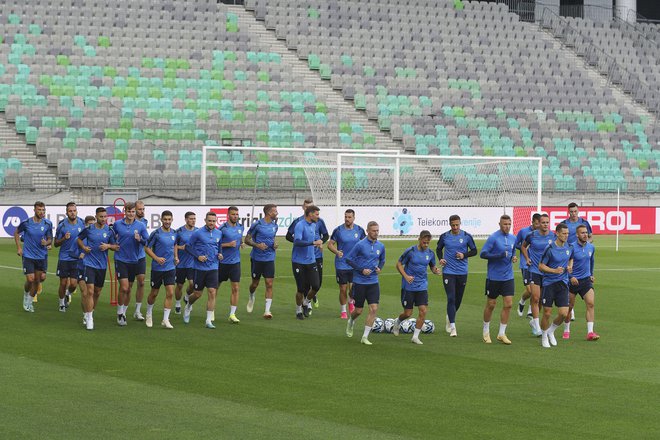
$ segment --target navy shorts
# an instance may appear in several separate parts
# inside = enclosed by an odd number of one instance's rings
[[[515,284],[514,279],[503,281],[497,281],[486,279],[485,290],[485,295],[492,299],[495,299],[499,296],[514,296],[515,292]]]
[[[529,281],[529,285],[536,285],[540,287],[544,287],[542,282],[543,276],[539,274],[529,271],[529,276],[530,274]]]
[[[98,269],[90,267],[85,267],[84,281],[88,284],[92,284],[96,287],[101,288],[104,286],[105,277],[106,273],[106,269]]]
[[[543,307],[552,307],[553,304],[558,307],[569,307],[569,294],[568,285],[561,281],[559,281],[543,287],[541,303]]]
[[[218,270],[210,270],[206,271],[202,270],[195,270],[194,279],[194,291],[201,291],[205,288],[213,289],[217,289],[219,284],[218,279]]]
[[[146,257],[139,259],[137,263],[137,275],[145,275],[146,273]]]
[[[219,283],[229,280],[232,282],[240,282],[241,271],[241,267],[240,262],[233,264],[219,264],[218,275],[219,273]]]
[[[443,274],[443,282],[446,293],[454,293],[458,297],[462,297],[466,286],[467,278],[467,274],[461,275]]]
[[[337,282],[339,285],[343,285],[348,284],[353,282],[353,271],[352,269],[348,270],[342,270],[336,269],[336,278]]]
[[[521,269],[521,272],[523,283],[526,287],[527,286],[529,285],[531,280],[530,277],[530,273],[528,269]]]
[[[115,260],[115,270],[117,279],[127,279],[130,283],[134,282],[137,275],[138,274],[139,262],[133,263],[129,263]]]
[[[38,271],[42,272],[46,272],[48,264],[47,259],[40,260],[23,257],[22,261],[23,265],[23,270],[24,274],[32,274]]]
[[[78,260],[70,261],[59,260],[56,273],[59,278],[78,278]]]
[[[320,287],[318,268],[316,263],[306,264],[292,263],[293,272],[297,288],[297,292],[307,295],[310,289],[316,291],[318,291]]]
[[[579,294],[583,298],[589,291],[589,290],[593,289],[593,283],[590,277],[585,278],[577,280],[579,284],[576,286],[570,283],[569,284],[569,292],[575,295]]]
[[[410,291],[403,289],[401,291],[401,303],[404,309],[413,309],[414,306],[428,305],[428,290],[420,291]]]
[[[158,289],[162,285],[168,286],[175,284],[175,270],[165,271],[155,271],[151,270],[151,287]]]
[[[256,261],[251,258],[251,274],[253,279],[260,279],[262,276],[267,279],[271,279],[274,278],[275,272],[275,261]]]
[[[85,267],[83,263],[82,265],[82,261],[79,260],[77,263],[77,277],[78,281],[84,281]]]
[[[378,304],[379,302],[380,294],[379,283],[369,284],[361,284],[353,283],[353,292],[354,304],[356,308],[363,308],[365,301],[369,304]]]
[[[319,275],[319,290],[322,285],[323,279],[323,258],[320,258],[316,259],[317,270]]]
[[[193,268],[179,268],[177,267],[175,271],[175,276],[176,284],[181,284],[179,285],[185,284],[186,280],[193,280],[195,271]]]

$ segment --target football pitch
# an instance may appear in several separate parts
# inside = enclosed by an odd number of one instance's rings
[[[132,295],[128,326],[120,329],[115,322],[115,308],[110,306],[108,282],[95,313],[95,331],[85,331],[82,324],[78,291],[67,313],[57,312],[56,250],[50,252],[48,280],[32,315],[21,308],[23,277],[12,240],[0,239],[0,287],[3,310],[0,338],[1,439],[141,438],[146,439],[217,438],[293,439],[506,438],[660,438],[658,411],[660,400],[660,237],[650,236],[623,236],[619,253],[614,252],[614,238],[597,236],[596,241],[596,331],[602,336],[598,342],[587,342],[583,303],[578,298],[571,339],[565,342],[557,329],[558,347],[544,350],[531,334],[527,319],[512,312],[507,334],[514,344],[507,346],[495,342],[501,306],[499,302],[491,324],[492,345],[485,345],[481,339],[486,261],[472,257],[465,299],[457,317],[458,338],[451,338],[444,332],[445,296],[439,277],[431,276],[429,318],[436,324],[435,334],[422,334],[423,346],[410,344],[410,335],[372,334],[373,347],[359,344],[365,317],[358,319],[353,339],[345,337],[345,321],[339,318],[338,291],[334,276],[333,254],[325,250],[325,270],[319,305],[308,320],[296,321],[289,244],[280,237],[271,321],[263,320],[263,282],[258,291],[254,313],[246,314],[249,267],[248,249],[244,249],[239,324],[228,323],[229,285],[221,285],[216,312],[216,330],[204,328],[205,297],[196,303],[189,325],[184,325],[180,315],[172,315],[173,331],[160,328],[164,295],[162,289],[154,310],[154,329],[130,319],[134,308]],[[387,263],[381,275],[380,318],[390,318],[400,314],[400,278],[394,263],[411,241],[386,241]],[[516,283],[521,293],[520,272],[516,270]]]

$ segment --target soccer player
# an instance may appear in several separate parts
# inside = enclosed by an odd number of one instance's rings
[[[78,255],[79,249],[77,245],[77,237],[81,233],[85,226],[83,220],[78,217],[76,204],[73,201],[66,204],[66,218],[60,221],[57,227],[54,242],[54,247],[60,247],[57,271],[57,275],[60,279],[59,288],[59,311],[65,313],[71,301],[71,296],[77,288],[78,278]]]
[[[397,262],[396,267],[402,277],[401,302],[404,310],[396,320],[393,329],[393,334],[398,336],[400,323],[411,316],[414,306],[418,306],[418,315],[415,328],[411,342],[420,345],[424,344],[419,338],[426,316],[428,301],[428,287],[427,266],[435,275],[441,275],[441,270],[436,265],[435,254],[428,248],[433,235],[428,230],[422,230],[419,236],[418,244],[405,250]]]
[[[447,298],[446,330],[452,337],[456,337],[457,333],[455,321],[457,312],[461,305],[466,285],[468,273],[468,258],[477,255],[477,248],[472,236],[461,229],[461,218],[457,215],[449,216],[450,230],[442,234],[439,238],[436,251],[440,264],[443,268],[443,283]]]
[[[76,240],[76,248],[71,250],[71,256],[76,259],[77,265],[77,284],[80,290],[81,296],[81,306],[83,313],[83,325],[86,325],[85,303],[82,300],[83,294],[85,294],[87,287],[84,279],[85,267],[84,262],[85,252],[77,246],[77,238]],[[85,217],[84,224],[84,229],[96,223],[96,217],[89,215]],[[94,297],[93,311],[95,310],[97,297]],[[86,240],[82,242],[86,245]]]
[[[568,206],[569,217],[560,222],[567,225],[569,232],[568,240],[568,244],[571,245],[575,244],[578,240],[576,233],[576,229],[581,225],[586,226],[588,235],[588,240],[591,241],[592,235],[592,229],[590,223],[585,219],[579,216],[579,209],[577,203],[571,202]]]
[[[48,247],[51,245],[53,237],[53,226],[49,219],[45,219],[46,211],[46,207],[43,202],[37,201],[34,205],[34,216],[30,217],[19,224],[14,233],[14,238],[17,250],[17,255],[22,258],[23,271],[25,275],[26,279],[24,286],[23,309],[27,312],[34,312],[33,300],[36,296],[40,285],[45,279],[47,268]],[[23,240],[23,244],[21,244],[21,235]]]
[[[301,320],[309,316],[311,311],[311,303],[319,288],[320,284],[318,268],[315,256],[314,247],[320,247],[324,244],[321,239],[317,238],[316,226],[319,216],[320,209],[312,204],[305,209],[305,216],[303,220],[297,222],[294,232],[294,237],[292,253],[292,268],[297,287],[296,300],[296,317]]]
[[[271,307],[273,298],[273,284],[275,272],[275,257],[278,246],[275,239],[278,230],[278,226],[277,222],[278,214],[277,206],[273,204],[268,204],[263,207],[264,218],[252,223],[245,237],[245,244],[252,247],[250,255],[251,265],[251,275],[252,281],[249,288],[249,300],[247,304],[247,312],[252,313],[255,300],[255,292],[260,282],[262,275],[265,280],[265,306],[264,319],[272,319]]]
[[[521,270],[522,279],[525,288],[517,307],[518,316],[522,317],[524,312],[524,307],[527,300],[531,298],[530,275],[528,266],[525,258],[520,258],[519,266]],[[535,230],[538,229],[541,216],[539,213],[534,213],[532,217],[532,224],[529,226],[521,229],[517,232],[515,247],[520,251],[526,237]],[[531,318],[532,317],[531,306],[531,300],[528,309],[527,316]]]
[[[344,256],[361,240],[366,236],[364,229],[360,226],[354,223],[355,217],[355,212],[351,209],[346,209],[344,216],[344,223],[336,227],[333,231],[328,244],[328,248],[335,256],[335,261],[336,279],[339,286],[340,319],[348,319],[347,306],[348,301],[348,312],[352,313],[355,307],[352,292],[352,280],[353,270],[346,262]]]
[[[543,292],[542,296],[543,316],[541,323],[542,334],[541,341],[542,347],[547,348],[558,345],[553,333],[568,315],[569,300],[568,279],[568,273],[572,273],[573,257],[573,249],[567,244],[568,234],[568,226],[560,222],[556,228],[556,239],[546,247],[540,259],[538,267],[543,274]],[[553,304],[558,308],[557,317],[550,324]]]
[[[181,299],[183,295],[183,287],[187,279],[188,283],[186,290],[185,301],[187,304],[188,298],[193,291],[194,265],[194,260],[190,253],[184,251],[191,236],[198,228],[195,226],[196,222],[196,214],[190,211],[185,213],[185,224],[176,230],[177,236],[176,240],[177,250],[185,252],[178,252],[179,262],[176,268],[175,307],[175,314],[181,314]]]
[[[365,300],[369,307],[361,343],[367,345],[372,345],[368,338],[377,314],[380,295],[379,282],[378,276],[385,264],[385,248],[382,242],[378,241],[379,229],[378,222],[370,221],[367,225],[366,238],[357,243],[345,257],[346,261],[353,269],[353,294],[355,302],[355,309],[349,316],[346,329],[346,335],[352,338],[355,321],[362,314]]]
[[[127,202],[124,207],[124,212],[125,216],[121,220],[114,222],[111,228],[115,235],[115,239],[119,245],[119,250],[115,255],[115,270],[117,278],[119,281],[119,290],[117,312],[117,322],[119,326],[127,326],[126,313],[130,300],[131,290],[136,277],[140,270],[140,255],[149,237],[146,227],[143,222],[136,220],[136,204],[132,202]],[[139,316],[133,315],[137,320],[144,320],[141,314]]]
[[[573,255],[573,270],[570,278],[569,291],[569,311],[573,310],[576,297],[579,294],[584,301],[586,306],[587,334],[587,340],[594,341],[599,339],[599,335],[594,332],[594,297],[595,295],[593,287],[594,279],[594,261],[595,247],[589,241],[589,236],[588,229],[585,225],[581,225],[576,228],[577,242],[572,245]],[[564,324],[564,328],[563,339],[570,339],[570,319],[567,317]]]
[[[233,205],[228,208],[228,221],[222,224],[219,228],[222,234],[222,238],[221,243],[223,258],[219,263],[218,269],[219,273],[219,282],[218,289],[222,282],[229,280],[231,284],[230,311],[228,319],[230,323],[239,323],[240,321],[236,316],[236,312],[238,304],[239,298],[241,267],[240,262],[240,250],[244,247],[243,242],[243,233],[244,229],[243,225],[238,224],[239,216],[239,209]]]
[[[143,301],[145,281],[146,267],[146,254],[143,246],[140,246],[138,252],[138,258],[137,269],[135,278],[137,283],[135,299],[136,299],[135,308],[133,318],[139,321],[144,320],[141,310],[142,301]],[[136,217],[136,221],[143,223],[146,229],[148,226],[148,222],[145,216],[145,205],[143,201],[139,200],[135,202]]]
[[[77,242],[79,248],[83,250],[86,255],[83,259],[85,267],[84,281],[86,289],[83,293],[82,301],[84,305],[84,320],[87,330],[94,330],[93,313],[102,289],[104,285],[105,276],[107,267],[108,249],[115,251],[119,250],[119,246],[116,242],[114,234],[106,224],[107,216],[106,208],[101,207],[96,208],[96,223],[87,227],[78,235]]]
[[[541,290],[543,283],[543,275],[539,268],[539,263],[544,250],[548,246],[556,239],[555,233],[549,230],[549,216],[546,214],[542,214],[539,223],[539,228],[531,233],[527,235],[521,247],[521,252],[529,269],[529,282],[531,293],[532,318],[529,322],[533,335],[537,337],[543,335],[539,321]]]
[[[148,328],[153,327],[153,307],[161,285],[165,285],[165,291],[166,295],[164,305],[163,319],[160,325],[168,330],[173,328],[169,320],[171,310],[176,274],[175,267],[179,262],[176,246],[177,233],[170,228],[173,220],[173,215],[171,211],[166,210],[161,213],[162,226],[151,233],[147,241],[145,248],[145,253],[152,258],[151,273],[151,291],[147,299],[147,309],[145,323]]]
[[[208,294],[206,320],[205,324],[206,328],[215,329],[213,320],[218,283],[218,263],[223,258],[220,244],[222,237],[222,232],[216,228],[217,216],[214,212],[210,211],[205,216],[205,226],[195,231],[190,238],[185,250],[192,255],[195,263],[194,288],[193,294],[189,298],[183,313],[183,320],[185,324],[189,323],[191,312],[194,304],[201,296],[206,287]]]
[[[499,230],[489,236],[482,249],[480,257],[487,260],[487,274],[485,292],[487,299],[483,315],[483,342],[491,344],[490,331],[490,323],[493,311],[496,305],[498,296],[502,296],[503,303],[497,340],[508,346],[511,342],[506,335],[506,330],[512,305],[512,301],[515,290],[515,285],[512,264],[517,262],[516,251],[516,237],[510,233],[512,221],[509,215],[501,215],[499,223]]]
[[[319,290],[322,285],[323,279],[323,250],[322,246],[314,247],[315,258],[319,275]],[[327,227],[323,219],[319,218],[316,227],[316,235],[315,239],[320,239],[324,243],[328,242],[329,236]],[[288,229],[286,237],[287,241],[294,242],[294,232],[296,224],[300,221],[304,220],[304,215],[294,220]],[[308,313],[311,314],[312,303],[314,307],[318,308],[319,306],[317,295],[315,294],[312,301],[309,305],[309,309]],[[313,205],[313,199],[305,199],[302,208],[305,213],[306,208]]]

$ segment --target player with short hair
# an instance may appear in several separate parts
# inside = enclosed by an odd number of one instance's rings
[[[411,316],[414,307],[418,306],[418,315],[413,336],[410,342],[420,345],[424,343],[418,338],[425,321],[428,303],[428,284],[427,267],[436,275],[442,274],[440,268],[436,266],[435,254],[428,248],[432,237],[430,231],[422,230],[418,238],[418,244],[406,249],[397,262],[396,267],[402,277],[401,302],[404,310],[396,319],[392,330],[395,336],[399,334],[400,323]]]
[[[377,314],[380,296],[379,280],[378,276],[385,264],[385,248],[382,242],[378,241],[379,229],[378,222],[371,221],[367,224],[366,237],[355,245],[345,257],[346,261],[353,269],[353,294],[355,302],[355,309],[349,316],[346,328],[346,335],[352,338],[355,321],[362,314],[365,300],[369,307],[361,343],[367,345],[372,345],[368,338]]]
[[[239,300],[241,268],[240,259],[240,250],[244,247],[243,242],[243,236],[244,226],[238,223],[239,217],[239,212],[238,208],[234,206],[229,206],[228,212],[227,222],[223,223],[219,229],[222,233],[221,245],[223,258],[219,263],[218,269],[219,273],[219,281],[218,290],[222,282],[229,280],[231,284],[230,311],[228,319],[230,323],[239,323],[240,321],[236,316],[236,312]]]
[[[47,265],[48,249],[52,242],[53,236],[53,226],[50,220],[46,219],[46,207],[43,202],[39,201],[34,203],[34,215],[31,217],[21,222],[14,232],[14,238],[18,256],[22,258],[23,271],[25,275],[26,281],[24,285],[23,308],[26,312],[34,312],[33,300],[36,296],[40,285],[45,279],[45,275],[47,271]],[[21,235],[23,240],[23,244],[21,244]]]
[[[277,204],[266,204],[263,208],[264,218],[252,223],[245,237],[245,244],[252,247],[250,255],[251,267],[251,275],[252,281],[249,288],[249,300],[247,304],[247,312],[252,313],[255,300],[255,292],[260,282],[262,275],[265,280],[265,306],[264,319],[272,319],[271,307],[273,298],[273,284],[275,272],[275,259],[278,246],[275,239],[277,234],[278,228],[277,220],[278,216]]]
[[[81,305],[83,316],[83,325],[86,325],[85,319],[86,321],[85,305],[82,299],[83,294],[86,292],[87,287],[84,279],[85,267],[84,262],[85,252],[77,246],[77,238],[76,240],[76,248],[71,250],[71,257],[76,258],[77,266],[77,284],[81,294]],[[96,216],[89,215],[84,218],[84,228],[88,227],[96,222]],[[98,297],[94,297],[93,311],[95,309]],[[86,245],[86,239],[82,242]]]
[[[145,323],[148,328],[153,327],[153,307],[161,285],[165,285],[165,291],[166,295],[164,305],[164,312],[161,326],[167,329],[173,329],[169,319],[172,303],[176,274],[175,267],[179,262],[176,246],[177,233],[170,228],[173,220],[173,215],[171,211],[166,210],[161,213],[162,226],[151,233],[147,241],[145,248],[145,253],[152,258],[151,273],[151,291],[147,299],[147,309]]]
[[[556,240],[546,247],[539,261],[538,268],[543,274],[543,292],[542,296],[543,316],[541,323],[542,334],[541,339],[542,347],[547,348],[558,345],[553,333],[568,315],[569,300],[568,279],[568,274],[572,272],[573,258],[573,249],[567,244],[568,234],[568,226],[560,222],[556,227]],[[558,308],[557,316],[551,324],[550,322],[553,304]]]
[[[493,311],[497,303],[497,297],[502,295],[503,303],[497,340],[508,346],[512,343],[506,335],[506,330],[512,305],[512,300],[515,293],[515,285],[512,264],[517,262],[516,249],[516,236],[510,233],[512,221],[510,216],[505,214],[500,217],[499,224],[499,230],[490,235],[481,250],[480,257],[487,260],[487,274],[485,292],[487,299],[483,315],[483,342],[491,344],[490,331],[490,323]]]
[[[177,252],[179,258],[179,262],[175,270],[176,275],[175,300],[175,314],[181,314],[181,299],[183,295],[183,286],[188,279],[188,284],[184,301],[187,303],[189,295],[193,293],[194,265],[194,259],[189,253],[185,251],[186,246],[191,236],[198,228],[195,226],[196,222],[196,213],[189,211],[184,214],[185,224],[176,230],[177,237],[176,239],[177,251],[183,251],[185,252]]]
[[[297,319],[301,320],[307,317],[311,314],[311,305],[314,297],[320,286],[319,274],[314,251],[314,247],[322,247],[323,241],[317,237],[316,227],[319,216],[320,209],[314,205],[309,205],[305,211],[305,216],[303,220],[297,222],[293,235],[294,239],[292,253],[292,267],[297,289],[296,296],[296,315]]]
[[[522,279],[525,289],[518,304],[517,309],[518,316],[522,317],[524,312],[524,307],[527,300],[531,298],[530,275],[528,266],[525,258],[520,258],[519,266],[521,270]],[[539,213],[534,213],[532,217],[532,222],[530,226],[521,229],[517,232],[515,247],[520,251],[526,237],[535,230],[538,229],[541,216]],[[529,303],[527,316],[532,318],[531,305],[531,301]]]
[[[206,320],[205,324],[206,328],[215,329],[213,322],[218,282],[218,263],[223,257],[220,243],[222,238],[222,232],[216,228],[217,217],[216,213],[210,211],[205,214],[205,226],[195,231],[190,238],[185,250],[193,256],[195,264],[194,289],[184,309],[183,318],[184,323],[188,324],[193,305],[201,296],[206,287],[208,294]]]
[[[84,305],[84,320],[87,330],[94,330],[93,313],[104,284],[108,258],[108,249],[115,251],[119,250],[119,246],[116,242],[115,235],[107,225],[107,210],[101,206],[96,209],[96,222],[88,226],[78,235],[77,242],[79,248],[83,250],[86,255],[83,259],[85,267],[84,281],[86,289],[83,293],[82,301]]]
[[[146,254],[143,246],[140,246],[138,253],[138,258],[136,276],[135,282],[136,280],[135,309],[133,318],[139,321],[145,319],[141,313],[141,307],[144,295],[146,267]],[[148,228],[148,222],[145,216],[145,205],[143,201],[137,200],[135,203],[135,215],[136,221],[141,222],[145,227],[145,229]]]
[[[127,326],[126,313],[130,300],[130,296],[133,284],[141,269],[140,254],[144,252],[143,247],[148,239],[149,235],[144,223],[136,219],[136,204],[128,201],[124,206],[124,218],[114,222],[111,227],[120,250],[114,254],[116,276],[119,282],[119,290],[117,312],[117,324],[120,326]],[[142,315],[133,314],[135,318],[140,321],[145,319]]]
[[[442,234],[439,238],[436,251],[443,274],[443,283],[447,298],[446,332],[452,337],[457,337],[456,323],[455,325],[456,314],[460,307],[466,286],[468,274],[468,258],[477,255],[477,248],[472,236],[461,229],[461,218],[457,215],[449,216],[450,230]]]
[[[336,279],[339,286],[340,319],[348,319],[347,309],[347,301],[349,306],[348,312],[352,313],[354,309],[354,301],[352,295],[352,280],[353,270],[346,262],[344,256],[361,240],[366,236],[364,229],[360,226],[354,223],[355,217],[355,211],[351,209],[347,209],[344,214],[344,223],[336,227],[333,231],[328,244],[328,248],[335,256],[335,261]]]
[[[328,242],[329,236],[327,227],[323,219],[320,217],[316,223],[316,240],[320,240],[324,243]],[[321,288],[323,280],[323,249],[321,245],[314,248],[315,258],[319,275],[319,289]],[[292,243],[294,242],[294,231],[298,222],[304,220],[305,216],[303,215],[293,220],[287,231],[286,239]],[[318,290],[313,298],[313,299],[309,306],[308,314],[312,315],[312,305],[317,308],[319,307],[318,296],[317,298]],[[305,199],[302,206],[303,212],[314,203],[312,199]]]
[[[586,226],[588,235],[588,240],[591,241],[592,235],[592,228],[589,222],[585,219],[579,216],[579,208],[576,202],[571,202],[568,206],[568,211],[569,217],[565,219],[560,222],[567,225],[569,231],[568,242],[569,245],[572,245],[576,243],[578,239],[576,235],[576,231],[577,227],[582,226]]]
[[[539,268],[539,263],[542,255],[546,247],[556,240],[556,234],[549,229],[549,216],[546,214],[542,214],[539,223],[539,228],[527,235],[521,247],[521,252],[529,269],[529,282],[531,293],[532,319],[529,322],[533,335],[538,337],[542,335],[542,331],[539,320],[541,292],[543,284],[543,275]]]
[[[581,225],[576,228],[577,242],[572,245],[573,255],[573,262],[572,273],[569,280],[569,312],[573,310],[577,294],[584,300],[586,307],[587,333],[587,340],[592,341],[598,340],[599,336],[594,330],[594,299],[595,295],[593,287],[594,279],[594,262],[595,248],[593,244],[588,241],[589,237],[588,229],[585,225]],[[563,339],[570,339],[570,319],[567,315],[564,325]]]
[[[71,296],[77,288],[78,278],[78,261],[77,254],[79,250],[76,239],[85,226],[84,221],[77,216],[77,207],[74,201],[66,204],[66,217],[60,221],[57,227],[54,240],[54,246],[60,248],[57,270],[57,275],[60,279],[59,288],[59,311],[65,313],[71,301]]]

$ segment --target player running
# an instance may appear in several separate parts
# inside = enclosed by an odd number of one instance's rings
[[[428,248],[433,235],[428,230],[422,230],[419,236],[418,244],[405,250],[397,262],[396,267],[402,278],[401,301],[404,311],[396,319],[392,330],[395,336],[399,334],[400,323],[411,316],[414,307],[418,306],[418,315],[415,328],[411,342],[420,345],[424,344],[419,338],[425,320],[428,303],[428,286],[427,267],[436,275],[441,275],[441,269],[436,266],[435,254]]]
[[[519,266],[521,271],[522,278],[525,289],[517,306],[517,310],[518,316],[523,317],[525,302],[531,298],[530,275],[528,266],[525,258],[520,258]],[[535,230],[538,229],[541,216],[539,213],[534,213],[532,217],[532,223],[530,226],[520,229],[516,237],[515,247],[520,251],[526,237]],[[531,318],[532,317],[531,306],[531,300],[528,307],[527,316]]]
[[[76,248],[71,250],[71,256],[76,259],[77,267],[77,284],[80,290],[81,296],[81,306],[83,314],[83,325],[86,325],[85,319],[86,321],[85,305],[82,299],[83,294],[85,294],[87,287],[84,279],[85,267],[84,262],[85,252],[78,247],[76,238]],[[84,229],[96,223],[96,216],[87,215],[84,220]],[[94,297],[93,311],[95,310],[98,297]],[[86,245],[86,240],[82,242]]]
[[[296,283],[297,290],[296,295],[296,318],[302,320],[311,314],[312,302],[314,297],[320,286],[319,274],[314,251],[314,247],[322,247],[323,241],[317,237],[316,227],[319,216],[320,209],[313,205],[306,207],[304,219],[297,222],[293,235],[292,264],[293,273]]]
[[[190,211],[185,213],[185,224],[176,230],[177,237],[176,239],[177,251],[183,251],[178,253],[179,263],[176,267],[175,308],[175,314],[181,314],[181,299],[183,295],[183,285],[188,282],[186,289],[185,302],[187,303],[189,295],[193,293],[194,263],[194,259],[185,249],[190,237],[198,228],[195,226],[196,222],[196,214]]]
[[[366,236],[364,229],[360,226],[354,223],[355,217],[355,212],[351,209],[346,209],[344,216],[344,223],[336,227],[333,232],[328,243],[328,248],[335,256],[335,261],[336,279],[339,286],[340,319],[348,319],[347,308],[348,301],[348,312],[352,313],[355,307],[352,292],[352,285],[353,271],[346,261],[344,257],[356,244]]]
[[[71,301],[71,296],[77,288],[78,280],[78,255],[79,249],[77,245],[77,237],[85,227],[83,220],[78,217],[76,204],[73,201],[66,204],[66,218],[60,221],[56,230],[54,242],[54,247],[60,247],[57,270],[57,275],[60,279],[59,288],[59,311],[65,313]]]
[[[40,285],[45,279],[47,268],[48,249],[52,242],[53,236],[53,226],[50,220],[45,218],[46,212],[46,207],[43,202],[37,201],[34,205],[34,216],[30,217],[19,224],[14,233],[14,238],[18,256],[22,258],[23,271],[25,275],[26,279],[24,286],[23,309],[27,312],[34,312],[33,300],[36,296]],[[23,240],[23,244],[21,244],[21,235]]]
[[[133,316],[137,321],[141,321],[145,319],[141,313],[141,309],[144,293],[146,266],[146,254],[143,246],[139,246],[137,259],[138,258],[136,274],[135,276],[137,285],[136,288],[135,301],[135,310]],[[135,202],[136,221],[141,223],[145,226],[145,230],[148,226],[148,222],[145,216],[145,205],[143,201],[139,200]],[[127,311],[124,308],[124,313]]]
[[[219,273],[219,282],[218,289],[222,282],[229,280],[231,284],[230,311],[228,319],[230,323],[239,323],[240,321],[236,316],[236,312],[239,299],[241,270],[240,257],[240,250],[244,247],[243,242],[243,233],[244,229],[243,225],[238,224],[239,216],[239,211],[237,207],[233,206],[228,208],[228,219],[219,229],[222,234],[221,245],[223,258],[219,263],[218,269]]]
[[[252,223],[245,237],[245,244],[252,247],[250,255],[251,267],[251,275],[252,281],[249,288],[249,299],[247,305],[247,312],[252,313],[255,300],[255,292],[260,282],[262,275],[265,280],[265,306],[264,319],[272,319],[271,307],[273,298],[273,284],[275,272],[275,258],[278,245],[275,240],[277,234],[278,228],[277,220],[278,214],[277,206],[273,204],[268,204],[263,207],[264,218]]]
[[[578,240],[576,233],[577,228],[580,226],[585,226],[587,229],[588,241],[591,241],[592,235],[592,228],[589,222],[585,219],[579,216],[579,209],[577,203],[573,202],[568,205],[568,209],[569,217],[563,220],[561,223],[566,224],[568,228],[569,232],[568,240],[568,244],[571,245],[575,244]]]
[[[466,285],[468,273],[468,258],[477,255],[477,248],[472,236],[461,229],[461,218],[457,215],[449,216],[450,230],[442,234],[439,238],[436,251],[440,264],[443,268],[443,283],[447,298],[446,330],[452,337],[456,337],[457,333],[455,321],[457,312],[461,305]]]
[[[497,297],[502,295],[503,303],[497,340],[508,346],[512,343],[506,335],[506,330],[512,305],[512,301],[515,290],[515,285],[512,264],[518,260],[515,254],[516,237],[510,233],[512,221],[509,215],[501,215],[499,223],[500,229],[489,236],[482,249],[479,257],[488,260],[485,293],[487,299],[483,315],[483,342],[491,344],[490,331],[490,323],[493,311],[497,303]]]

